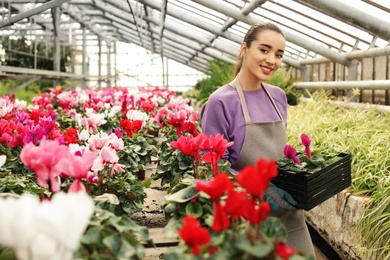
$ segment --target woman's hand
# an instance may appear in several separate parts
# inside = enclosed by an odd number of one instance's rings
[[[264,196],[266,200],[270,203],[271,209],[275,211],[288,210],[296,210],[296,208],[292,205],[296,205],[297,203],[292,197],[289,193],[284,190],[279,188],[275,185],[271,183],[270,184],[269,186],[265,192]]]

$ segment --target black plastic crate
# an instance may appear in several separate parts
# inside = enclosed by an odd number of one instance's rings
[[[291,194],[292,196],[298,203],[296,207],[300,209],[309,210],[311,209],[350,186],[352,182],[351,175],[351,155],[346,153],[340,153],[339,155],[340,159],[316,172],[312,173],[298,173],[280,170],[278,176],[271,180],[275,185]]]

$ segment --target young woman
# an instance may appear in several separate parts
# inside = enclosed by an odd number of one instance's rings
[[[231,161],[233,171],[238,171],[247,165],[254,165],[260,157],[276,160],[284,156],[283,150],[287,140],[286,130],[287,122],[287,100],[285,92],[281,89],[264,83],[281,65],[285,47],[285,39],[281,30],[275,25],[271,23],[253,25],[246,34],[240,49],[234,80],[218,89],[210,95],[209,99],[202,108],[200,119],[203,133],[210,135],[223,134],[225,139],[235,142],[225,153],[224,159]],[[288,244],[295,247],[297,251],[301,251],[308,255],[314,255],[313,245],[307,228],[302,210],[297,210],[292,206],[296,203],[289,194],[273,185],[266,191],[266,198],[271,204],[272,210],[271,215],[279,217],[285,225],[288,231]]]

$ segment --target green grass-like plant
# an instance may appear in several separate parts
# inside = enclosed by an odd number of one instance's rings
[[[360,224],[364,246],[374,252],[374,256],[378,259],[390,259],[390,253],[390,158],[390,137],[389,133],[390,113],[382,113],[373,108],[362,109],[356,108],[350,108],[334,105],[329,101],[325,92],[314,92],[309,102],[301,102],[296,106],[290,106],[288,112],[288,135],[289,143],[295,146],[299,145],[299,135],[304,132],[313,139],[313,146],[317,150],[334,148],[342,152],[349,152],[352,157],[352,184],[351,189],[354,194],[370,196],[370,203]]]

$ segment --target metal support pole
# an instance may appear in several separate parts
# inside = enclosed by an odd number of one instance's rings
[[[167,57],[165,58],[166,62],[166,86],[169,87],[169,74],[168,63],[169,59]]]
[[[82,51],[82,67],[83,81],[82,86],[84,90],[86,87],[86,75],[87,71],[86,60],[86,30],[85,26],[82,26],[83,34]]]
[[[60,72],[60,52],[61,54],[60,45],[60,21],[61,11],[59,7],[56,7],[52,9],[51,10],[53,20],[54,36],[54,53],[53,70],[57,72]],[[59,79],[55,79],[57,80],[54,80],[54,85],[56,86],[60,84]]]
[[[107,87],[111,87],[111,43],[109,42],[107,42]]]
[[[311,67],[311,66],[306,65],[301,67],[303,68],[301,69],[302,73],[302,81],[304,82],[308,82],[310,81]],[[304,97],[309,97],[309,94],[307,90],[305,88],[304,90]]]
[[[15,88],[9,91],[8,94],[12,95],[13,94],[17,92],[17,91],[22,89],[26,87],[36,81],[40,79],[42,77],[36,77],[34,78],[33,78],[27,81]]]
[[[348,65],[348,81],[357,81],[358,79],[358,61],[354,60]],[[352,89],[348,89],[346,92],[346,95],[350,102],[357,102],[357,98],[354,94],[353,96],[353,91]]]
[[[102,46],[101,39],[99,36],[98,41],[98,85],[100,89],[101,87],[101,80],[102,72],[101,74],[102,58]]]
[[[159,55],[161,56],[162,72],[163,87],[166,87],[165,76],[165,70],[164,65],[165,67],[164,61],[164,57],[163,55]]]
[[[117,42],[115,42],[114,45],[114,82],[116,88],[117,86]]]

